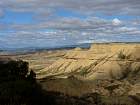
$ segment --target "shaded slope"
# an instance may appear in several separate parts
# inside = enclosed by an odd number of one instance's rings
[[[49,78],[56,79],[56,84],[54,79],[53,84],[54,85],[51,85],[54,89],[51,90],[59,91],[64,92],[62,93],[74,94],[79,91],[80,92],[76,94],[89,93],[93,93],[95,89],[99,94],[103,96],[103,98],[104,102],[110,104],[110,99],[112,99],[111,104],[114,102],[129,105],[136,104],[136,105],[140,103],[140,50],[140,44],[138,43],[132,44],[126,43],[128,44],[122,43],[112,43],[108,44],[93,44],[89,50],[82,49],[78,48],[67,52],[64,56],[64,57],[58,60],[50,66],[37,72],[37,77],[38,79],[45,78]],[[70,80],[71,77],[84,82],[86,83],[82,83],[78,82],[75,86]],[[76,85],[77,86],[81,84],[81,90],[76,91]],[[59,81],[57,81],[60,78],[66,78]],[[67,81],[67,79],[70,83],[68,85],[65,81]],[[62,82],[62,85],[60,86],[59,82]],[[91,83],[88,84],[89,80]],[[51,84],[51,81],[50,83],[47,84]],[[74,88],[69,88],[72,87]]]

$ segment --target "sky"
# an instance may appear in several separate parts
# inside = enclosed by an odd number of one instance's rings
[[[19,48],[38,47],[45,48],[50,47],[54,48],[55,47],[70,45],[74,45],[86,43],[105,42],[140,42],[140,0],[0,0],[0,49],[11,48]]]

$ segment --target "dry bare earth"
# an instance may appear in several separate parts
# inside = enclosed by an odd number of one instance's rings
[[[30,63],[30,68],[34,70],[37,74],[37,78],[45,90],[49,91],[53,91],[60,92],[73,96],[82,96],[85,94],[89,94],[97,92],[98,93],[102,96],[102,101],[107,104],[119,104],[132,105],[136,105],[140,103],[140,53],[140,44],[138,43],[108,43],[106,44],[93,44],[90,49],[85,49],[77,48],[72,50],[66,51],[67,50],[55,51],[49,51],[38,52],[33,54],[29,54],[16,56],[12,56],[12,58],[21,59],[26,61]]]
[[[96,91],[104,97],[103,100],[108,102],[105,103],[115,102],[115,104],[120,104],[118,103],[131,105],[135,103],[136,104],[140,102],[140,53],[140,44],[138,43],[109,43],[107,44],[93,44],[90,49],[86,50],[81,49],[79,48],[69,51],[61,58],[55,62],[51,65],[37,72],[37,79],[48,78],[43,81],[42,80],[43,86],[44,88],[51,91],[58,91],[62,92],[66,94],[75,95],[79,95],[87,93],[91,93]]]
[[[34,53],[30,53],[19,55],[21,54],[15,55],[6,55],[6,57],[4,53],[4,55],[1,54],[0,58],[7,58],[26,61],[29,63],[29,68],[35,71],[36,72],[45,68],[49,66],[54,63],[54,62],[62,57],[66,52],[66,50],[59,50],[49,51],[45,50],[47,51],[39,51]]]

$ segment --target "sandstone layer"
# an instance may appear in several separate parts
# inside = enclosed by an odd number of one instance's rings
[[[91,88],[93,84],[94,85],[98,88],[96,90],[93,86],[91,93],[95,91],[99,93],[100,95],[107,96],[123,97],[130,97],[125,99],[130,100],[131,98],[133,102],[133,99],[136,103],[140,103],[140,51],[140,44],[138,43],[101,43],[99,44],[93,44],[90,49],[85,49],[77,48],[69,51],[60,59],[51,65],[37,72],[36,71],[38,80],[39,79],[46,78],[59,78],[72,79],[72,81],[80,80],[81,81],[87,82],[92,81]],[[63,86],[62,85],[64,91],[66,91],[65,88],[67,87]],[[97,82],[95,85],[93,81]],[[76,86],[80,85],[78,82]],[[122,101],[123,99],[124,98],[119,99]],[[62,91],[62,88],[59,90]]]
[[[91,48],[87,50],[88,49],[83,49],[77,48],[73,50],[67,52],[62,58],[58,60],[50,66],[37,72],[38,76],[37,78],[44,78],[50,76],[54,76],[58,78],[66,78],[72,75],[79,79],[86,80],[106,79],[121,79],[126,77],[131,71],[131,74],[133,74],[137,72],[139,72],[140,66],[140,44],[138,43],[101,43],[99,44],[95,44],[91,45]]]

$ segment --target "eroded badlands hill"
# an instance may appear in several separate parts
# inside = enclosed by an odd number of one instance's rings
[[[64,78],[62,81],[62,86],[61,87],[59,83],[54,83],[53,80],[51,85],[50,90],[63,92],[67,94],[76,93],[77,89],[81,92],[78,93],[86,93],[87,90],[89,93],[93,93],[98,91],[99,95],[110,97],[108,100],[112,97],[117,97],[118,101],[111,101],[114,102],[121,102],[121,104],[127,104],[134,101],[134,103],[139,104],[140,102],[140,49],[140,43],[103,43],[101,44],[93,44],[90,49],[85,49],[77,48],[73,50],[68,51],[64,56],[51,65],[37,72],[36,71],[38,80],[39,79],[46,78],[55,78],[54,82],[55,81]],[[84,83],[89,85],[81,85],[79,81],[84,81]],[[71,83],[65,83],[64,81],[74,81]],[[88,84],[89,80],[92,83]],[[75,87],[77,86],[78,88]]]
[[[79,79],[84,80],[106,79],[121,79],[127,77],[131,75],[137,75],[137,72],[139,72],[140,66],[140,44],[135,44],[115,43],[108,43],[106,44],[93,44],[90,49],[87,50],[78,48],[75,49],[67,52],[64,56],[64,57],[58,60],[53,64],[51,66],[47,67],[44,69],[37,72],[38,74],[38,78],[44,78],[48,76],[54,76],[58,78],[66,78],[70,76],[73,76]]]

